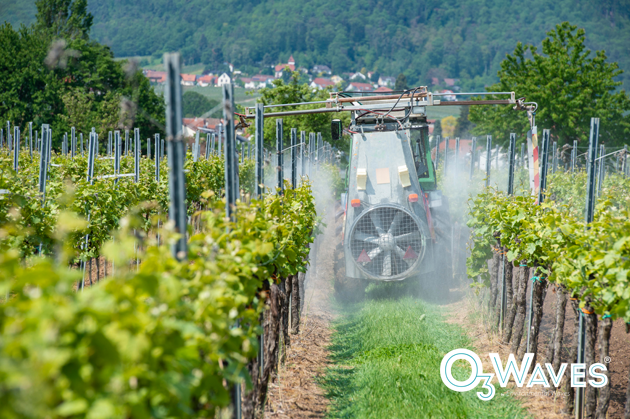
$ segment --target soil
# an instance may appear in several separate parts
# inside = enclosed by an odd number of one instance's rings
[[[330,305],[330,299],[333,292],[333,254],[336,242],[334,222],[326,222],[328,227],[315,245],[315,261],[309,268],[306,279],[301,322],[299,334],[291,336],[291,345],[287,348],[285,362],[279,368],[269,387],[264,415],[265,418],[324,418],[328,412],[329,401],[318,382],[325,374],[330,361],[328,348],[332,334],[331,323],[335,317]]]
[[[488,314],[479,309],[479,298],[468,291],[464,291],[465,295],[461,301],[443,306],[450,315],[449,322],[465,326],[484,365],[484,371],[493,371],[487,353],[496,352],[505,360],[510,353],[510,344],[506,345],[502,344],[500,336],[488,326],[494,323],[489,320]],[[623,320],[617,320],[613,325],[610,342],[610,354],[611,362],[607,365],[610,371],[611,389],[611,400],[608,412],[608,418],[623,418],[628,382],[628,372],[630,368],[630,335],[626,334]],[[564,400],[565,394],[562,387],[555,392],[553,387],[541,391],[538,386],[531,389],[518,388],[511,384],[512,393],[535,418],[572,418],[571,414],[564,412],[565,404]],[[550,287],[545,298],[539,340],[539,357],[537,362],[543,363],[547,347],[553,328],[553,319],[555,315],[556,295],[554,289]],[[575,332],[572,309],[567,305],[562,356],[562,362],[568,362],[569,349]],[[599,359],[599,353],[595,359]]]

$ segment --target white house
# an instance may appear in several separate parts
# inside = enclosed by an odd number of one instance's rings
[[[220,87],[226,84],[227,84],[231,83],[231,79],[230,76],[225,73],[222,73],[216,80],[216,85]]]
[[[367,80],[366,76],[363,74],[359,72],[352,74],[349,76],[349,80],[354,81],[359,81],[363,80],[363,81]]]
[[[380,78],[379,76],[378,85],[380,86],[384,86],[391,87],[395,86],[395,79],[394,77],[382,76]]]
[[[329,79],[323,78],[315,78],[310,84],[309,86],[314,89],[323,89],[330,86],[335,86],[335,83]]]

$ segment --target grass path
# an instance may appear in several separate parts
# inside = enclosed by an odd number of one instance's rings
[[[340,314],[334,325],[334,332],[330,349],[332,364],[321,384],[326,390],[332,406],[329,417],[336,418],[519,418],[529,417],[516,401],[499,388],[494,399],[485,403],[478,399],[475,392],[459,393],[449,390],[441,381],[439,369],[442,358],[448,351],[457,348],[475,349],[461,326],[445,323],[441,308],[411,297],[392,298],[378,295],[378,291],[361,303],[338,308]],[[466,374],[462,368],[453,375]]]

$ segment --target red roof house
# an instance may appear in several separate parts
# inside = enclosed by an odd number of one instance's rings
[[[372,84],[368,83],[355,82],[351,82],[346,89],[347,91],[366,92],[370,92],[374,90]]]
[[[181,74],[181,84],[183,85],[192,86],[195,84],[197,76],[192,74]]]
[[[393,89],[391,89],[385,86],[381,86],[374,90],[374,92],[386,93],[389,92],[393,92]]]

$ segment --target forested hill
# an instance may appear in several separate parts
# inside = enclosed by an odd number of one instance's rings
[[[547,31],[563,20],[586,29],[587,45],[592,49],[605,49],[610,59],[619,62],[624,74],[626,89],[630,83],[630,0],[533,0],[528,2],[504,0],[345,0],[315,0],[309,1],[271,0],[90,0],[89,9],[95,17],[91,37],[111,46],[117,56],[135,56],[158,55],[167,50],[181,50],[187,64],[202,62],[213,68],[226,61],[250,73],[264,66],[285,62],[292,53],[298,65],[309,68],[315,64],[329,65],[336,73],[366,69],[385,75],[406,74],[410,84],[427,83],[434,77],[459,78],[462,88],[477,88],[495,80],[500,61],[513,50],[517,41],[539,44]],[[34,0],[0,0],[0,19],[13,23],[26,22],[35,14]]]

